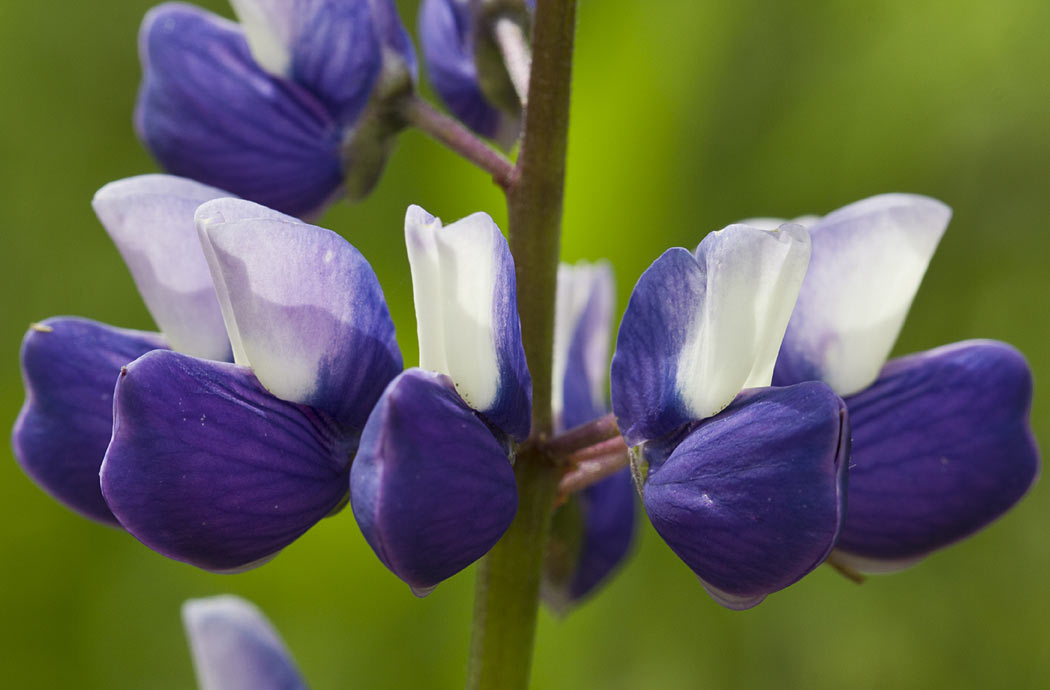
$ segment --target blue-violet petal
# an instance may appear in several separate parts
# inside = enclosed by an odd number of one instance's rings
[[[889,361],[872,387],[846,399],[853,428],[853,440],[849,488],[849,508],[836,552],[850,557],[863,570],[885,570],[912,562],[980,530],[1013,506],[1033,484],[1039,472],[1039,454],[1029,424],[1032,389],[1031,373],[1022,355],[1008,344],[991,341],[967,341]]]
[[[409,368],[389,385],[368,421],[351,472],[351,506],[363,534],[381,561],[420,595],[483,556],[496,543],[509,526],[516,512],[517,499],[514,475],[504,447],[470,407],[462,401],[447,375]]]
[[[106,524],[120,525],[103,499],[99,483],[99,471],[113,430],[113,393],[121,368],[146,352],[167,346],[159,334],[120,329],[85,319],[58,317],[33,325],[23,340],[21,358],[26,398],[13,430],[12,441],[15,456],[25,472],[50,495],[79,514]]]
[[[140,52],[144,70],[135,113],[136,132],[165,169],[296,216],[315,214],[337,194],[344,179],[339,150],[343,131],[319,100],[295,83],[269,75],[256,64],[238,25],[189,5],[167,3],[150,10],[140,30]]]
[[[746,390],[723,412],[696,425],[662,464],[652,465],[644,487],[644,506],[654,527],[671,548],[695,572],[714,599],[728,608],[743,609],[757,605],[769,594],[789,586],[823,562],[836,542],[845,512],[849,429],[845,405],[825,384],[813,382],[788,387]]]
[[[106,502],[124,527],[146,545],[164,555],[210,571],[227,572],[251,568],[269,559],[333,510],[345,498],[352,441],[341,435],[332,419],[311,408],[277,399],[260,385],[249,369],[233,364],[210,362],[167,351],[154,351],[129,364],[120,375],[115,393],[113,438],[101,469],[101,483]]]

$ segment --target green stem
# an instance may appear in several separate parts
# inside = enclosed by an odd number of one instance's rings
[[[532,439],[545,439],[552,429],[551,401],[554,317],[568,134],[570,87],[576,0],[537,0],[533,26],[531,72],[517,176],[507,191],[510,245],[515,260],[519,314],[525,352],[533,382]],[[525,444],[515,461],[519,504],[514,523],[479,566],[473,633],[467,687],[471,690],[524,690],[528,684],[535,633],[541,572],[560,473],[538,443]]]

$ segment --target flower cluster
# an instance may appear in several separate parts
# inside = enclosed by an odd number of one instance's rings
[[[602,460],[602,471],[561,495],[543,571],[543,597],[562,611],[592,593],[629,553],[635,527],[634,488],[656,530],[719,603],[737,609],[752,607],[829,560],[842,568],[876,572],[905,566],[990,524],[1020,499],[1038,476],[1039,456],[1027,422],[1033,386],[1024,357],[1002,342],[970,341],[886,361],[951,213],[945,205],[924,197],[895,194],[860,201],[821,218],[746,221],[707,235],[694,251],[670,248],[640,277],[624,313],[610,365],[614,278],[605,263],[562,266],[558,276],[552,383],[553,439],[532,433],[533,389],[519,322],[514,258],[498,226],[483,212],[446,225],[417,206],[407,208],[405,230],[419,341],[419,366],[405,370],[383,291],[367,260],[339,235],[303,221],[341,192],[357,199],[374,185],[415,88],[416,57],[390,0],[321,0],[291,3],[233,0],[240,26],[185,4],[165,4],[148,13],[140,35],[145,76],[135,114],[138,133],[170,174],[114,181],[97,192],[93,208],[123,257],[160,332],[129,331],[78,318],[58,317],[31,326],[21,349],[27,398],[12,433],[16,456],[27,474],[57,499],[88,518],[122,528],[159,553],[210,571],[234,572],[260,565],[346,503],[379,560],[420,596],[485,555],[511,526],[519,503],[514,467],[521,443],[532,443],[574,472],[555,442],[614,418],[620,432],[574,452]],[[439,94],[464,124],[507,145],[517,137],[525,86],[531,1],[425,0],[420,16],[424,59]],[[198,660],[245,645],[246,679],[272,662],[292,686],[302,685],[276,637],[242,601],[189,605],[186,615]],[[203,687],[219,687],[230,667],[200,662]]]
[[[906,566],[990,523],[1020,499],[1038,475],[1038,453],[1027,422],[1033,386],[1025,360],[1008,345],[988,341],[964,342],[885,363],[923,275],[951,214],[946,206],[925,196],[883,195],[852,204],[821,219],[809,218],[793,223],[754,221],[708,235],[695,251],[668,249],[639,280],[621,325],[612,370],[612,405],[633,455],[646,510],[657,531],[698,576],[714,598],[730,608],[746,608],[799,579],[828,558],[845,567],[874,573]]]

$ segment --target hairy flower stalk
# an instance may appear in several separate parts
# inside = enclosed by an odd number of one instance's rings
[[[533,379],[532,438],[542,438],[550,432],[552,423],[551,398],[555,296],[565,176],[571,70],[575,23],[576,0],[537,0],[533,28],[533,57],[517,180],[508,190],[509,234],[519,288],[518,304],[525,352]],[[539,445],[527,444],[517,456],[515,468],[519,501],[518,514],[507,533],[482,562],[478,574],[473,634],[467,687],[476,690],[485,688],[522,689],[527,686],[531,661],[543,558],[559,476],[556,467]]]

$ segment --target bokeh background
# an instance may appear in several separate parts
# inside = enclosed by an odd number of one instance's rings
[[[976,336],[1008,340],[1027,354],[1037,382],[1032,421],[1042,449],[1050,449],[1050,9],[1045,0],[884,0],[872,3],[813,1],[580,0],[563,253],[568,259],[609,257],[618,273],[621,306],[641,271],[668,245],[694,246],[706,232],[746,216],[820,214],[877,192],[908,191],[933,195],[956,211],[896,347],[899,354]],[[716,606],[647,525],[640,532],[633,557],[604,591],[562,620],[541,613],[533,688],[1045,688],[1050,676],[1050,499],[1039,485],[1018,508],[983,533],[905,572],[855,585],[825,567],[749,612],[731,613]],[[462,573],[421,601],[383,568],[364,542],[349,511],[324,521],[267,566],[239,576],[215,576],[159,557],[123,533],[87,522],[58,505],[28,481],[5,448],[0,457],[0,686],[12,688],[192,688],[194,679],[179,620],[179,604],[187,598],[232,591],[258,602],[278,625],[314,688],[456,688],[463,684],[472,600],[473,572]],[[153,328],[127,271],[88,205],[93,192],[107,181],[156,169],[131,132],[130,118],[139,72],[134,36],[150,0],[0,4],[0,419],[10,426],[23,400],[17,348],[28,323],[53,315],[75,314],[126,327]],[[387,293],[408,362],[415,362],[414,324],[401,224],[407,204],[418,203],[449,221],[479,209],[505,219],[501,198],[486,178],[415,131],[404,134],[376,193],[360,205],[337,205],[321,222],[350,238],[370,259]],[[415,27],[415,0],[399,3],[408,26]],[[223,1],[208,0],[207,7],[229,15]]]

